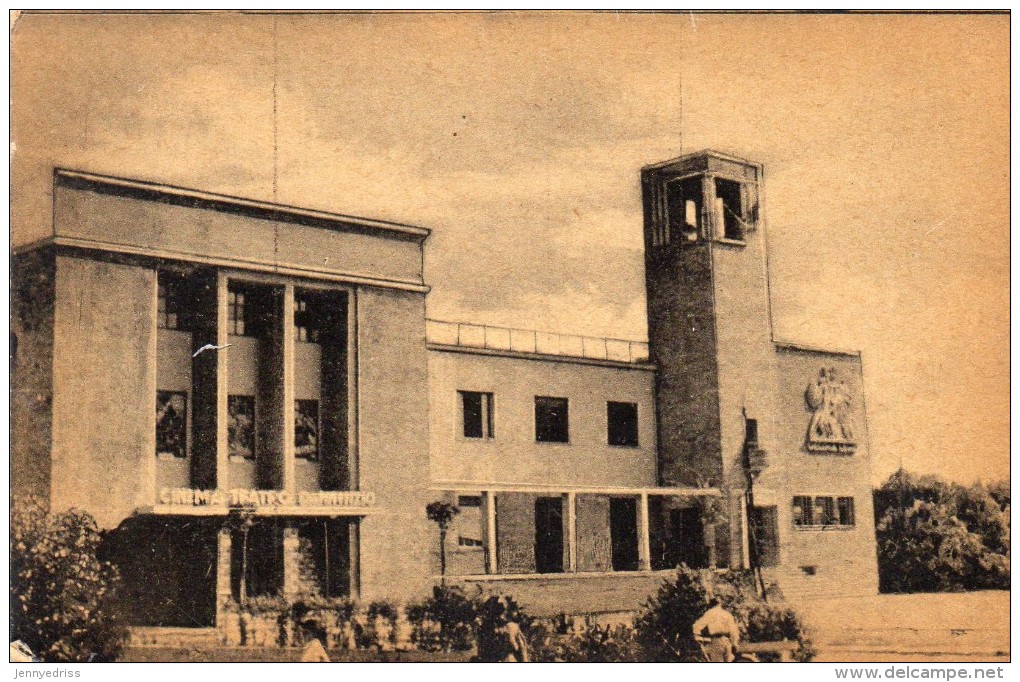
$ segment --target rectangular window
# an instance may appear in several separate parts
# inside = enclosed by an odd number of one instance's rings
[[[760,567],[770,567],[779,565],[778,515],[776,506],[759,507],[755,506],[752,510],[752,515],[750,521],[750,528],[753,538],[750,548],[753,553],[754,565]]]
[[[294,441],[296,457],[312,460],[317,460],[319,455],[319,400],[295,400],[295,428]]]
[[[228,400],[228,456],[246,459],[255,459],[255,396],[239,395],[229,395]]]
[[[494,438],[494,397],[492,393],[460,391],[463,431],[464,438]]]
[[[568,399],[553,397],[535,397],[535,412],[536,442],[546,442],[569,443]]]
[[[183,315],[183,303],[182,299],[183,289],[183,279],[166,273],[158,273],[157,324],[159,328],[174,330],[185,330]]]
[[[741,183],[716,177],[715,182],[716,221],[720,232],[719,236],[729,239],[738,240],[744,240],[744,225],[745,219],[742,204],[742,188]]]
[[[820,528],[843,526],[853,527],[855,523],[854,498],[850,497],[814,496],[798,496],[793,498],[793,518],[795,526],[812,526]]]
[[[841,526],[855,526],[854,497],[838,497],[838,513],[839,517],[838,521]]]
[[[183,392],[157,391],[156,408],[156,456],[171,456],[184,459],[187,455],[186,446],[187,394]]]
[[[239,336],[245,336],[249,330],[246,325],[246,295],[244,290],[231,286],[228,291],[228,326],[229,334]]]
[[[795,526],[809,526],[814,525],[813,514],[814,505],[813,504],[813,498],[809,496],[794,496],[793,501],[792,510],[793,522]]]
[[[836,524],[837,518],[835,512],[835,502],[832,497],[824,496],[815,497],[815,508],[814,521],[816,525],[827,526],[831,526]]]
[[[677,240],[687,242],[697,241],[699,237],[703,199],[702,179],[700,176],[669,182],[667,186],[667,211],[669,231],[669,241]]]
[[[295,340],[299,342],[316,343],[320,342],[321,317],[317,299],[313,294],[297,291],[295,295],[294,328]]]
[[[607,402],[608,445],[637,447],[639,443],[638,434],[638,407],[636,403],[614,402]]]

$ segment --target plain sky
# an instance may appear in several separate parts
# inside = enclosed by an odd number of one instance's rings
[[[782,340],[863,350],[874,477],[879,482],[899,465],[964,481],[1009,475],[1009,16],[997,15],[574,14],[146,15],[30,15],[19,18],[12,36],[12,239],[18,245],[49,233],[52,168],[58,166],[426,226],[435,230],[427,246],[428,309],[433,318],[646,340],[639,169],[643,165],[708,147],[765,163],[764,211],[769,239],[775,333]]]

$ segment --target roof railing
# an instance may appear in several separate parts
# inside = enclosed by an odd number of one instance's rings
[[[560,334],[514,328],[431,320],[426,320],[426,337],[428,342],[444,345],[595,359],[632,363],[643,363],[649,360],[648,343],[610,338]]]

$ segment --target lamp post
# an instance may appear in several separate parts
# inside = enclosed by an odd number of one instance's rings
[[[754,520],[754,495],[753,490],[754,482],[768,466],[766,451],[760,448],[758,440],[757,420],[747,418],[745,412],[745,436],[742,457],[742,461],[747,483],[745,492],[746,510],[746,516],[748,520],[749,562],[752,573],[756,576],[762,598],[767,601],[766,589],[761,568],[761,564]]]

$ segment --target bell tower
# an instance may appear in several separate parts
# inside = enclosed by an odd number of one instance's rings
[[[762,165],[713,151],[704,151],[642,168],[642,178],[650,354],[658,369],[656,388],[660,485],[744,489],[742,458],[749,438],[756,437],[756,444],[769,451],[773,436],[771,430],[774,363],[763,230],[759,207],[759,188],[763,173]]]

